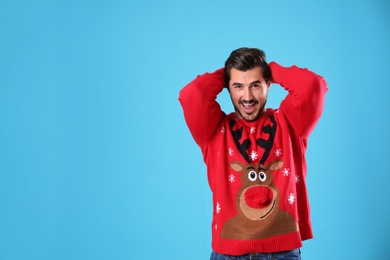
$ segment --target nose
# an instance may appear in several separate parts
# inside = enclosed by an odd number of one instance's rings
[[[265,186],[256,186],[249,188],[245,193],[245,201],[248,206],[252,208],[256,208],[258,209],[266,207],[274,200],[272,191],[269,187]]]
[[[253,95],[251,90],[250,88],[246,88],[244,89],[243,98],[244,100],[249,101],[253,99]]]

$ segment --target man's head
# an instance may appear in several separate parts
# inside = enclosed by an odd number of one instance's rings
[[[268,91],[270,87],[271,72],[266,60],[265,53],[261,50],[253,48],[241,48],[232,52],[228,59],[226,60],[224,69],[225,73],[225,83],[235,108],[235,113],[238,118],[249,121],[253,121],[257,119],[266,111],[265,107]]]

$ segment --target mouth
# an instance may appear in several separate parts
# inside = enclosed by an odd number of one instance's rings
[[[269,215],[272,211],[275,205],[276,201],[277,200],[274,200],[271,208],[267,213],[260,217],[260,219],[262,219]]]
[[[255,101],[241,101],[240,104],[242,106],[245,113],[250,114],[254,112],[255,110],[255,109],[257,102]]]

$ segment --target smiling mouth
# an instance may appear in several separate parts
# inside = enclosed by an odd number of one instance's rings
[[[260,217],[260,219],[262,219],[269,215],[273,209],[275,205],[276,201],[277,200],[274,200],[271,208],[266,214]]]
[[[244,101],[239,103],[243,106],[245,112],[248,113],[252,113],[254,111],[255,107],[255,105],[258,103],[254,101],[248,102]]]

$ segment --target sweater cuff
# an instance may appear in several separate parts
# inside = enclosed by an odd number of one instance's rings
[[[219,86],[222,88],[225,87],[226,83],[225,85],[224,70],[224,68],[219,68],[221,69],[216,70],[213,74],[218,78],[220,83],[223,86]]]
[[[225,84],[224,77],[224,68],[221,68],[213,72],[208,72],[198,76],[196,79],[196,82],[200,85],[202,85],[209,89],[212,88],[216,88],[220,90],[222,90]]]
[[[278,84],[279,83],[282,81],[282,70],[286,68],[284,67],[283,67],[277,63],[273,61],[269,63],[269,65],[271,72],[272,77],[271,78],[271,82],[274,83]]]

